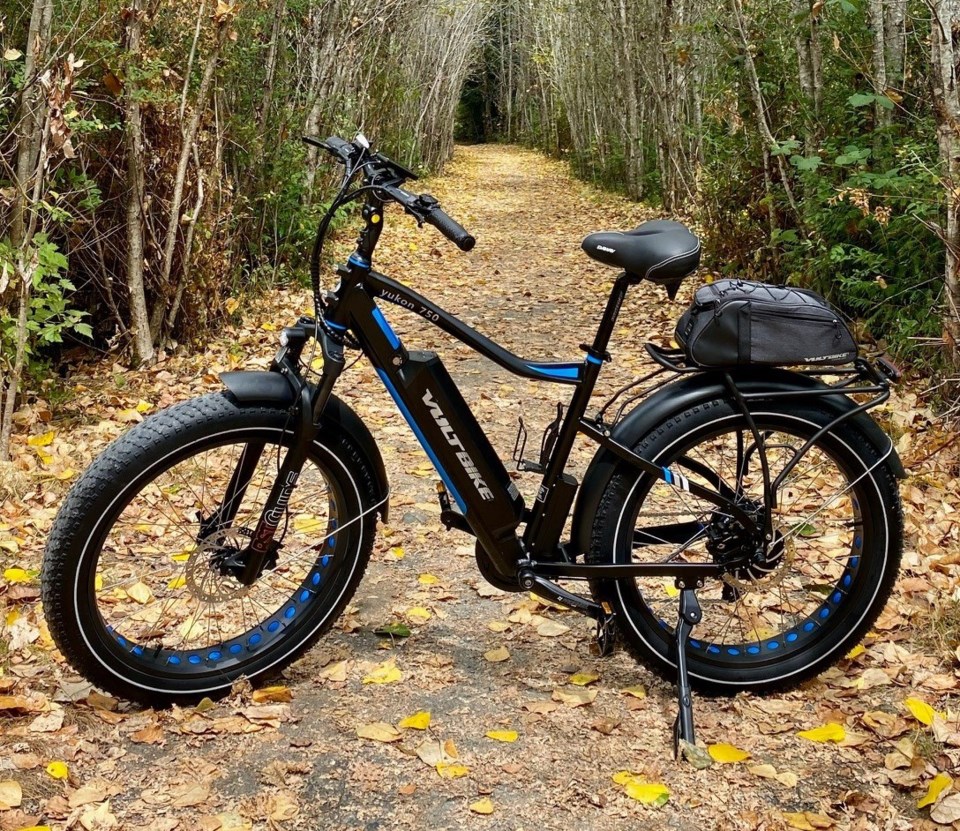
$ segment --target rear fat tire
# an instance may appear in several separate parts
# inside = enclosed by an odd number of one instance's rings
[[[748,666],[705,660],[707,654],[689,647],[687,651],[691,681],[696,690],[714,695],[733,695],[740,691],[769,692],[791,689],[835,663],[863,638],[884,607],[897,578],[902,549],[903,533],[902,507],[895,477],[888,462],[882,462],[856,485],[863,525],[862,560],[868,570],[868,579],[858,581],[859,590],[843,603],[842,612],[830,618],[821,635],[801,651],[770,656],[767,664]],[[632,656],[669,681],[677,678],[672,646],[675,617],[669,620],[669,633],[656,623],[634,580],[596,581],[591,585],[596,599],[611,603],[619,621],[618,631]],[[656,479],[623,466],[612,478],[605,491],[593,525],[588,563],[631,562],[630,544],[623,545],[623,539],[632,539],[635,515]],[[640,455],[666,467],[673,462],[691,434],[705,434],[739,418],[727,402],[719,400],[691,408],[655,428],[633,448]],[[851,482],[876,463],[881,457],[853,421],[840,424],[816,443],[846,468]],[[810,435],[833,418],[812,405],[799,405],[789,410],[770,401],[759,406],[754,418],[769,416],[775,423],[806,430]]]
[[[226,671],[216,670],[194,676],[174,676],[120,657],[97,606],[91,570],[96,568],[102,546],[116,519],[139,492],[180,458],[184,448],[200,447],[226,432],[257,433],[273,444],[286,432],[289,441],[289,412],[264,406],[240,406],[228,392],[186,401],[146,419],[107,447],[71,489],[56,518],[48,538],[42,569],[42,600],[46,620],[55,643],[75,670],[99,687],[111,693],[149,705],[162,705],[224,695],[239,677],[255,679],[277,672],[295,660],[329,629],[350,600],[364,572],[372,550],[376,524],[375,511],[354,522],[342,554],[344,558],[330,576],[331,593],[324,608],[310,608],[301,623],[250,658]],[[343,524],[377,503],[376,473],[364,461],[364,457],[347,434],[326,432],[316,438],[309,458],[342,494],[345,504],[337,508]]]

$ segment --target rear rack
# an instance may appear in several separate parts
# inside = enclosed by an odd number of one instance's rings
[[[870,409],[886,401],[890,394],[890,384],[900,379],[900,373],[896,366],[880,353],[866,357],[857,357],[847,364],[835,366],[813,366],[797,367],[792,370],[799,374],[820,379],[826,385],[822,388],[758,393],[740,393],[737,397],[744,402],[757,399],[782,399],[841,394],[849,396],[866,395],[873,396],[829,425],[828,429],[850,416]],[[612,427],[618,423],[629,406],[669,383],[677,375],[711,371],[724,372],[724,368],[706,368],[691,364],[687,360],[684,350],[659,346],[649,342],[644,344],[647,352],[658,368],[620,388],[603,404],[595,418],[596,423]],[[611,421],[605,421],[604,416],[615,404],[619,404]]]

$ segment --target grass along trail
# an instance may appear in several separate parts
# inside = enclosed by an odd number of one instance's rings
[[[928,460],[905,485],[908,535],[904,577],[890,606],[858,654],[789,695],[697,701],[698,736],[705,744],[728,742],[750,753],[748,759],[699,771],[672,761],[670,729],[675,707],[672,690],[620,651],[604,661],[592,656],[590,621],[487,586],[476,571],[470,537],[441,529],[430,464],[370,367],[357,362],[337,387],[380,440],[392,488],[390,525],[382,527],[366,577],[342,622],[265,695],[242,690],[223,702],[156,713],[91,693],[54,652],[40,616],[36,575],[46,531],[70,480],[110,441],[146,413],[218,387],[218,371],[267,366],[281,325],[307,309],[307,293],[296,289],[240,305],[242,316],[198,352],[185,349],[140,373],[99,362],[79,364],[65,383],[22,413],[23,435],[15,449],[28,496],[0,504],[0,565],[26,572],[0,583],[0,780],[17,782],[23,798],[0,814],[0,831],[30,826],[214,831],[219,828],[484,829],[786,828],[908,828],[931,822],[917,804],[936,774],[959,766],[956,645],[957,517],[960,497],[949,485],[947,461]],[[423,184],[479,241],[469,256],[391,208],[375,266],[418,290],[511,350],[533,360],[575,360],[595,329],[615,273],[587,259],[578,245],[593,230],[630,228],[652,215],[649,210],[572,180],[563,165],[512,146],[461,147],[442,177]],[[520,414],[530,429],[529,457],[556,408],[558,387],[516,379],[393,305],[381,306],[408,348],[437,349],[503,458],[509,458]],[[642,342],[666,340],[699,279],[694,277],[674,303],[651,284],[631,291],[620,318],[596,400],[649,368]],[[929,419],[908,389],[882,415],[906,458],[923,455],[912,444]],[[657,809],[632,798],[613,777],[625,770],[669,790],[669,800]],[[431,713],[426,730],[403,726],[392,742],[360,738],[374,724],[394,725],[421,710]],[[953,720],[926,728],[903,705],[907,697],[926,701]],[[819,743],[796,734],[831,722],[844,725],[844,741]],[[391,660],[401,673],[392,684],[364,683],[379,666]],[[373,631],[392,622],[410,626],[407,638],[382,637]],[[581,473],[594,450],[586,442],[576,448],[574,473]],[[539,482],[525,473],[517,482],[529,504]],[[55,778],[45,769],[52,760],[66,763],[69,778]],[[339,247],[348,252],[353,233],[345,233]],[[443,777],[432,764],[443,751]]]

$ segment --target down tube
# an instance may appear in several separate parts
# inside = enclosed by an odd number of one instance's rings
[[[352,310],[354,326],[381,379],[436,468],[484,549],[504,578],[515,577],[517,562],[524,556],[516,531],[525,508],[522,497],[450,375],[437,355],[427,351],[406,351],[379,308],[368,298],[367,313],[356,307]]]

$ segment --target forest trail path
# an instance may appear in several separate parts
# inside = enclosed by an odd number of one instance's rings
[[[31,715],[2,716],[0,780],[10,775],[24,784],[24,824],[41,813],[55,825],[104,803],[125,829],[305,828],[354,829],[677,829],[817,827],[901,827],[916,819],[916,793],[892,786],[883,759],[900,737],[929,748],[902,710],[902,698],[926,678],[949,679],[917,634],[905,629],[911,613],[907,595],[899,593],[865,654],[790,694],[763,699],[697,700],[699,736],[706,743],[729,742],[749,751],[752,759],[699,772],[672,760],[670,728],[675,709],[673,691],[620,651],[604,661],[591,655],[592,627],[586,619],[543,607],[526,595],[497,594],[477,575],[469,537],[440,529],[433,474],[424,455],[370,368],[361,363],[348,371],[338,390],[361,413],[382,446],[392,486],[391,520],[379,534],[373,558],[350,611],[339,626],[281,678],[293,700],[253,710],[244,696],[202,710],[143,711],[109,702],[67,702],[87,694],[67,669],[52,661],[44,632],[15,656],[0,692],[39,690],[62,703],[63,727],[36,732]],[[422,184],[479,239],[475,251],[464,256],[429,227],[418,231],[393,208],[376,263],[525,358],[571,360],[595,328],[615,272],[588,261],[578,244],[590,230],[630,228],[652,213],[573,179],[562,164],[511,146],[461,147],[442,177]],[[267,365],[280,326],[306,308],[307,294],[299,290],[271,295],[208,344],[203,354],[178,355],[143,373],[105,372],[101,365],[83,366],[71,380],[73,397],[32,433],[55,432],[37,463],[66,480],[138,416],[138,402],[157,408],[218,387],[218,371]],[[381,306],[410,348],[437,348],[502,455],[508,457],[521,411],[530,429],[529,455],[533,455],[562,390],[513,378],[392,305]],[[641,347],[645,339],[667,340],[693,285],[673,304],[653,285],[634,289],[623,310],[602,387],[609,391],[647,366]],[[21,561],[34,568],[61,492],[54,486],[37,492],[24,516],[4,515],[22,545]],[[625,768],[670,788],[670,801],[658,811],[630,799],[611,777]],[[397,721],[424,709],[432,714],[428,731],[405,730],[400,741],[385,744],[356,737],[359,725]],[[453,741],[467,774],[444,779],[415,752],[424,740]],[[551,696],[577,672],[596,673],[596,699],[589,706],[556,705]],[[842,746],[804,741],[796,732],[831,721],[846,722],[850,736]],[[362,683],[373,666],[393,658],[403,679],[386,685]],[[413,635],[391,643],[373,632],[393,620],[409,624]],[[72,769],[69,788],[43,772],[50,759],[66,759]],[[915,782],[940,763],[935,754],[901,770],[905,778],[919,764]],[[518,740],[505,743],[485,737],[490,730],[517,730]],[[538,483],[527,473],[518,483],[529,503]],[[889,713],[872,718],[885,739],[860,723],[871,710]],[[480,817],[469,806],[489,797],[493,814]],[[491,663],[484,654],[505,646],[509,659]],[[592,451],[584,446],[574,458],[581,473]],[[26,594],[24,618],[35,622],[36,605]],[[917,696],[935,700],[936,692],[918,687]],[[18,828],[0,812],[0,828]],[[90,787],[88,804],[73,788]],[[352,232],[338,246],[349,251]]]

